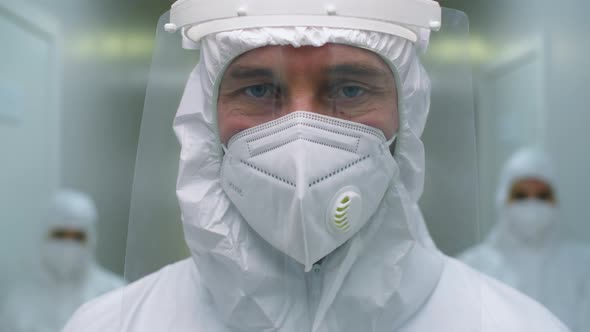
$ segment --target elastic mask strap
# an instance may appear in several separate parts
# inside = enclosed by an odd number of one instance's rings
[[[390,139],[386,142],[386,146],[388,147],[390,151],[392,156],[394,155],[396,146],[396,140],[398,135],[397,133],[393,135],[391,139]]]
[[[393,143],[397,138],[398,134],[397,133],[393,135],[392,138],[389,139],[386,143],[387,147],[388,145],[390,148]]]

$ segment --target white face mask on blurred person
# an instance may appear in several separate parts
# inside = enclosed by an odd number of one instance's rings
[[[64,281],[80,279],[86,273],[90,259],[90,252],[86,245],[68,240],[49,240],[44,247],[42,260],[45,267],[56,279]]]
[[[554,223],[556,219],[556,209],[553,204],[543,201],[535,199],[528,199],[510,203],[505,210],[505,217],[510,228],[514,230],[519,237],[530,243],[538,242],[543,240]]]
[[[397,168],[389,149],[389,143],[381,131],[365,125],[307,112],[295,112],[271,122],[248,129],[234,136],[229,142],[222,169],[222,184],[225,191],[245,219],[257,233],[279,250],[304,265],[307,272],[311,266],[348,240],[364,226],[378,208]]]

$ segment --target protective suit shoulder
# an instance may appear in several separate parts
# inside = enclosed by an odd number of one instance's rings
[[[192,276],[191,269],[195,268],[192,260],[188,259],[165,267],[160,270],[141,279],[125,287],[110,292],[83,305],[72,317],[62,332],[99,332],[110,331],[114,332],[149,331],[164,331],[169,329],[166,325],[168,319],[172,319],[174,315],[167,314],[165,310],[174,310],[178,297],[190,296],[192,292],[190,287],[193,283],[189,282]],[[140,319],[151,316],[159,319]]]
[[[424,306],[406,325],[400,332],[432,331],[434,326],[437,331],[471,332],[521,332],[525,331],[546,332],[568,332],[567,328],[550,313],[537,303],[514,290],[476,271],[459,261],[452,258],[448,258],[442,275],[436,288]]]
[[[570,331],[554,315],[541,305],[523,294],[492,278],[476,271],[464,264],[451,258],[449,264],[450,269],[455,269],[464,273],[467,279],[472,279],[471,286],[479,288],[479,292],[473,291],[479,298],[481,305],[482,330],[486,332],[499,331],[515,331],[562,332]]]

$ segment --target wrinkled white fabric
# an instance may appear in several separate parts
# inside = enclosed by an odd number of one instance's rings
[[[582,245],[565,239],[559,231],[560,223],[557,207],[549,207],[544,203],[532,201],[508,204],[508,200],[511,186],[520,179],[531,178],[539,179],[550,185],[555,193],[557,183],[552,164],[544,152],[536,148],[524,148],[516,153],[506,164],[501,174],[497,198],[499,220],[485,240],[480,244],[464,252],[459,258],[479,270],[498,279],[523,292],[544,305],[569,326],[573,332],[590,331],[590,249]],[[538,218],[531,218],[530,214],[537,214]]]
[[[434,249],[425,229],[417,205],[424,181],[424,151],[420,138],[429,108],[429,80],[418,60],[414,46],[408,41],[393,36],[354,30],[302,27],[298,28],[262,28],[225,32],[209,36],[201,41],[201,61],[190,76],[173,127],[182,146],[177,188],[186,240],[193,258],[161,270],[120,291],[112,293],[82,308],[66,327],[65,332],[117,330],[129,332],[160,331],[190,332],[211,331],[268,331],[377,332],[394,331],[411,332],[434,331],[566,331],[560,323],[531,301],[446,257]],[[400,172],[394,173],[376,213],[359,232],[306,273],[301,264],[274,248],[251,228],[228,198],[220,183],[220,171],[223,155],[218,136],[215,109],[216,90],[225,67],[239,55],[255,48],[270,45],[321,46],[327,43],[338,43],[356,46],[376,52],[390,64],[397,77],[400,100],[400,126],[394,158]]]
[[[211,296],[205,288],[194,263],[190,258],[163,269],[122,289],[110,293],[83,306],[68,324],[64,332],[161,332],[165,331],[184,332],[234,332],[238,330],[226,326],[223,319],[211,304]],[[543,307],[509,287],[470,269],[463,264],[450,258],[446,258],[444,269],[437,287],[420,310],[398,329],[392,328],[386,330],[392,332],[423,332],[427,331],[448,332],[521,332],[525,331],[564,332],[569,331]],[[343,309],[341,316],[345,321],[354,319],[357,313]],[[362,326],[358,331],[374,331],[371,326]],[[276,331],[294,332],[294,330],[280,329]],[[336,328],[328,331],[340,332]],[[122,306],[127,310],[119,310]],[[250,330],[258,332],[263,330]]]
[[[96,225],[97,213],[93,202],[88,196],[82,193],[69,190],[63,190],[55,194],[47,219],[40,259],[37,263],[32,276],[23,276],[22,284],[17,285],[0,303],[0,331],[21,332],[56,332],[61,330],[70,317],[80,305],[125,284],[121,278],[103,269],[95,262],[93,253],[96,242]],[[47,238],[50,231],[63,228],[85,232],[87,240],[85,245],[69,240],[57,240]]]

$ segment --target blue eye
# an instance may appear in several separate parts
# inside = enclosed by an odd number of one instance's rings
[[[353,98],[358,97],[364,94],[367,91],[363,88],[358,86],[345,86],[339,89],[338,90],[337,95],[340,97],[349,98]]]
[[[245,88],[245,92],[248,96],[256,98],[261,98],[267,95],[270,91],[271,90],[268,85],[265,85],[261,84],[259,85],[255,85]]]

